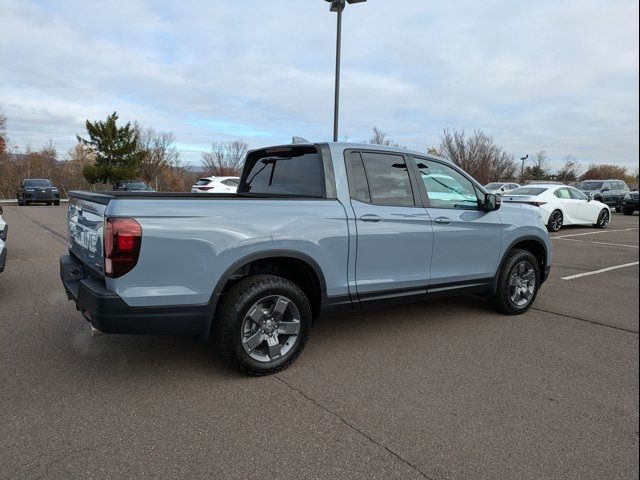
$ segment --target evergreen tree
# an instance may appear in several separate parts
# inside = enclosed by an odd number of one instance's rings
[[[111,183],[118,180],[134,179],[138,176],[140,163],[145,153],[141,146],[138,131],[129,123],[122,127],[117,127],[118,114],[115,112],[107,117],[106,121],[86,122],[86,128],[89,136],[88,140],[77,136],[78,141],[89,146],[95,151],[96,157],[95,164],[84,166],[83,175],[89,183]]]

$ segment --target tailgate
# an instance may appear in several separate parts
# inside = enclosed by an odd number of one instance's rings
[[[103,275],[104,262],[103,255],[103,233],[104,213],[107,205],[71,196],[69,200],[67,215],[68,234],[70,251],[87,266],[101,275]]]

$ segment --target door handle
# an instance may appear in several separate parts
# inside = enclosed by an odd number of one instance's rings
[[[446,217],[438,217],[434,219],[434,222],[440,224],[450,224],[452,220]]]
[[[382,217],[379,216],[374,214],[366,214],[361,216],[358,218],[362,221],[369,222],[378,222],[382,220]]]

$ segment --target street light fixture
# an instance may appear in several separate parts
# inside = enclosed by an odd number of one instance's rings
[[[522,162],[521,171],[520,182],[521,184],[524,183],[524,168],[525,162],[528,158],[529,156],[528,154],[523,157],[519,158]]]
[[[334,143],[338,141],[338,126],[339,104],[340,71],[341,36],[342,24],[342,13],[345,7],[346,3],[352,4],[365,2],[368,0],[324,0],[331,3],[330,12],[337,12],[337,27],[336,50],[335,86],[334,99],[334,118],[333,139]]]

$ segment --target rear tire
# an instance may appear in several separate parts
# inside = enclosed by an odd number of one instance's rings
[[[540,266],[535,256],[527,250],[513,249],[508,255],[498,275],[498,281],[495,294],[489,298],[490,305],[497,311],[510,315],[516,315],[524,313],[531,307],[538,293],[541,280]]]
[[[550,216],[548,221],[547,228],[550,232],[557,232],[562,228],[563,224],[563,213],[559,210],[554,210]]]
[[[624,208],[623,210],[623,214],[627,216],[629,216],[633,215],[634,211],[634,209]]]
[[[284,278],[272,275],[259,274],[244,278],[229,289],[222,298],[214,320],[212,335],[217,352],[226,363],[251,375],[259,376],[273,374],[286,368],[297,359],[307,344],[312,322],[311,308],[308,299],[300,288],[292,282]],[[286,310],[280,314],[275,310],[279,301],[286,305]],[[286,334],[284,328],[294,328],[295,334]],[[273,307],[269,307],[269,299],[275,299]],[[259,337],[253,344],[253,336]]]
[[[60,201],[55,201],[54,204],[55,206],[59,206],[60,205]]]
[[[604,209],[600,212],[596,224],[594,224],[594,227],[600,229],[606,229],[609,224],[610,220],[610,215],[608,210]]]

